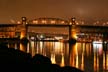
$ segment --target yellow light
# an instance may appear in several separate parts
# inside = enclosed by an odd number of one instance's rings
[[[62,21],[61,20],[61,24],[64,24],[66,22]]]
[[[26,35],[26,33],[24,29],[23,31],[21,31],[20,39],[24,38]]]
[[[69,25],[72,25],[72,22],[70,22]]]
[[[33,23],[36,24],[39,22],[36,20],[34,20]]]
[[[42,23],[45,24],[48,22],[46,20],[42,20]]]
[[[19,22],[18,20],[17,24],[21,24],[20,20]]]
[[[26,49],[24,45],[20,43],[20,50],[25,52],[25,48]]]
[[[56,64],[55,58],[55,54],[53,52],[51,55],[51,60],[52,64]]]
[[[55,24],[56,22],[57,21],[51,20],[51,24]]]
[[[62,52],[62,57],[60,65],[61,67],[65,66],[64,59],[64,54]]]

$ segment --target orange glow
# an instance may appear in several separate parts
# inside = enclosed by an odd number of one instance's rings
[[[82,57],[81,66],[81,70],[84,70],[84,53],[82,53]]]
[[[108,53],[106,56],[106,70],[108,70]]]
[[[61,24],[64,24],[66,22],[62,21],[61,20]]]
[[[77,35],[75,29],[72,29],[71,34],[72,38],[77,39]]]
[[[108,54],[106,52],[106,56],[104,52],[103,57],[103,68],[104,70],[108,70]]]
[[[33,23],[36,24],[39,22],[36,20],[34,20]]]
[[[103,69],[105,69],[105,52],[103,52]]]
[[[10,32],[10,37],[14,37],[15,36],[15,32]]]
[[[25,52],[26,50],[25,51],[25,46],[24,45],[20,43],[20,50]]]
[[[94,54],[94,71],[98,71],[99,69],[99,59],[98,54]]]
[[[53,20],[52,19],[51,24],[55,24],[57,22]]]
[[[79,68],[78,57],[78,55],[76,55],[76,63],[75,67],[78,68]]]
[[[35,54],[35,50],[34,43],[32,40],[31,44],[32,48],[32,56],[36,55]]]
[[[65,66],[64,60],[64,56],[62,52],[62,57],[60,65],[61,67]]]
[[[42,20],[42,23],[45,24],[48,22],[46,20]]]
[[[21,31],[20,39],[24,38],[25,37],[26,33],[25,31]]]
[[[77,42],[74,46],[73,44],[72,50],[70,51],[72,51],[70,55],[70,65],[74,67],[77,67],[78,69],[78,53],[77,46]]]
[[[51,60],[52,64],[56,64],[55,58],[55,54],[53,52],[51,55]]]

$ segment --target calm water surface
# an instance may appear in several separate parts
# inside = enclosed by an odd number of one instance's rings
[[[41,54],[50,58],[53,64],[57,64],[61,66],[65,66],[67,65],[75,67],[80,69],[86,72],[108,72],[108,57],[107,44],[104,45],[104,47],[102,43],[77,43],[73,45],[68,46],[70,45],[68,43],[58,42],[41,42],[31,41],[26,45],[15,43],[9,43],[8,46],[12,48],[13,47],[17,49],[19,49],[25,52],[30,53],[31,53],[32,57],[33,56],[36,54]]]

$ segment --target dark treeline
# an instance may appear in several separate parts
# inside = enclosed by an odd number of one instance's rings
[[[18,50],[14,48],[9,48],[5,45],[7,44],[1,43],[0,44],[0,71],[2,72],[9,71],[14,72],[18,71],[19,72],[24,72],[22,71],[27,72],[25,71],[29,72],[27,71],[34,72],[84,72],[82,71],[81,70],[74,67],[68,66],[60,67],[60,66],[56,64],[52,64],[50,59],[48,57],[38,54],[36,54],[36,55],[32,57],[31,54],[23,52],[23,51]]]

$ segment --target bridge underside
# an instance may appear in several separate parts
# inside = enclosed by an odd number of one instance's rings
[[[29,27],[27,28],[28,36],[31,37],[36,37],[40,35],[44,35],[47,39],[47,36],[49,38],[53,37],[51,38],[58,37],[63,37],[64,39],[68,39],[69,35],[69,28],[67,27],[58,27],[60,28],[56,27]]]

